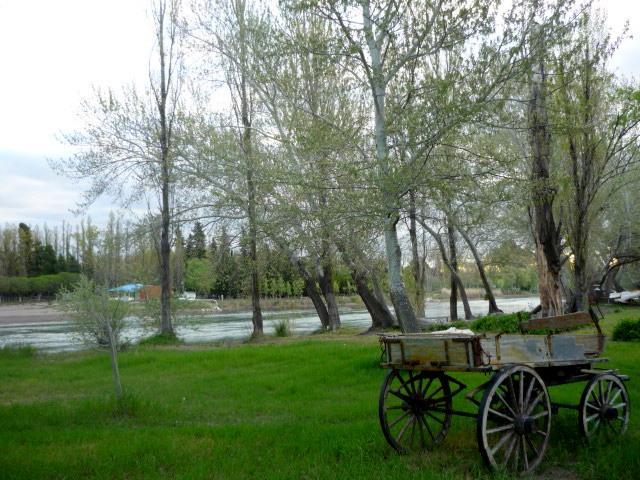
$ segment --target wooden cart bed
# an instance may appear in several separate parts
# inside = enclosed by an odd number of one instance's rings
[[[599,357],[603,350],[605,339],[596,321],[597,333],[558,333],[546,335],[532,334],[480,334],[470,335],[445,333],[401,334],[381,335],[380,340],[384,350],[382,361],[382,366],[386,368],[398,368],[420,370],[443,370],[476,371],[496,370],[506,365],[515,364],[522,364],[534,367],[541,367],[584,364],[606,360]],[[591,323],[593,319],[585,311],[580,313],[554,317],[554,322],[547,318],[527,321],[521,324],[521,330],[525,332],[545,328],[553,329],[557,331]]]

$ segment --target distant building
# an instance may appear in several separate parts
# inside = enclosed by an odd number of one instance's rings
[[[139,297],[141,300],[160,299],[161,297],[161,287],[157,285],[145,285],[140,289],[139,293]]]

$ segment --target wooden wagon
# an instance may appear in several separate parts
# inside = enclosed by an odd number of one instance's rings
[[[579,430],[587,438],[602,435],[620,435],[626,431],[629,420],[630,403],[624,382],[629,379],[615,370],[598,369],[593,366],[608,360],[600,357],[606,341],[595,313],[591,311],[531,320],[520,324],[522,334],[469,334],[447,333],[412,334],[386,334],[379,338],[383,349],[381,366],[390,370],[382,385],[379,400],[379,418],[385,438],[392,447],[402,453],[428,449],[445,440],[453,415],[475,418],[478,446],[485,464],[491,469],[505,469],[521,474],[529,473],[541,463],[548,444],[552,417],[561,407],[577,410]],[[467,393],[465,397],[477,407],[477,413],[453,410],[452,399],[467,387],[463,383],[451,376],[449,372],[483,372],[491,374],[490,379]],[[586,382],[578,405],[551,402],[548,387],[573,382]],[[570,329],[592,324],[595,328],[593,333],[566,333]],[[539,330],[553,331],[551,334],[531,334]]]

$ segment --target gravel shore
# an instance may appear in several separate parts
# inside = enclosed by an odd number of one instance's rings
[[[56,310],[49,304],[45,302],[37,302],[39,303],[10,304],[0,305],[0,325],[15,324],[32,323],[55,322],[64,320],[64,314]]]

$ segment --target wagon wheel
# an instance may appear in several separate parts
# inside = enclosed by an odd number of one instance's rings
[[[400,453],[406,453],[428,449],[441,442],[445,438],[449,428],[451,419],[451,392],[448,379],[440,373],[391,370],[387,375],[382,385],[379,401],[379,417],[383,433],[389,444]]]
[[[612,436],[625,434],[629,420],[629,400],[626,388],[621,379],[613,374],[608,373],[595,376],[587,383],[582,395],[579,408],[579,427],[583,437],[592,438],[598,435]]]
[[[522,365],[517,365],[503,369],[495,374],[491,382],[486,389],[481,403],[477,420],[477,436],[479,448],[486,465],[491,469],[507,469],[519,474],[526,474],[536,468],[543,458],[548,442],[551,424],[551,405],[547,389],[542,379],[532,368]]]

